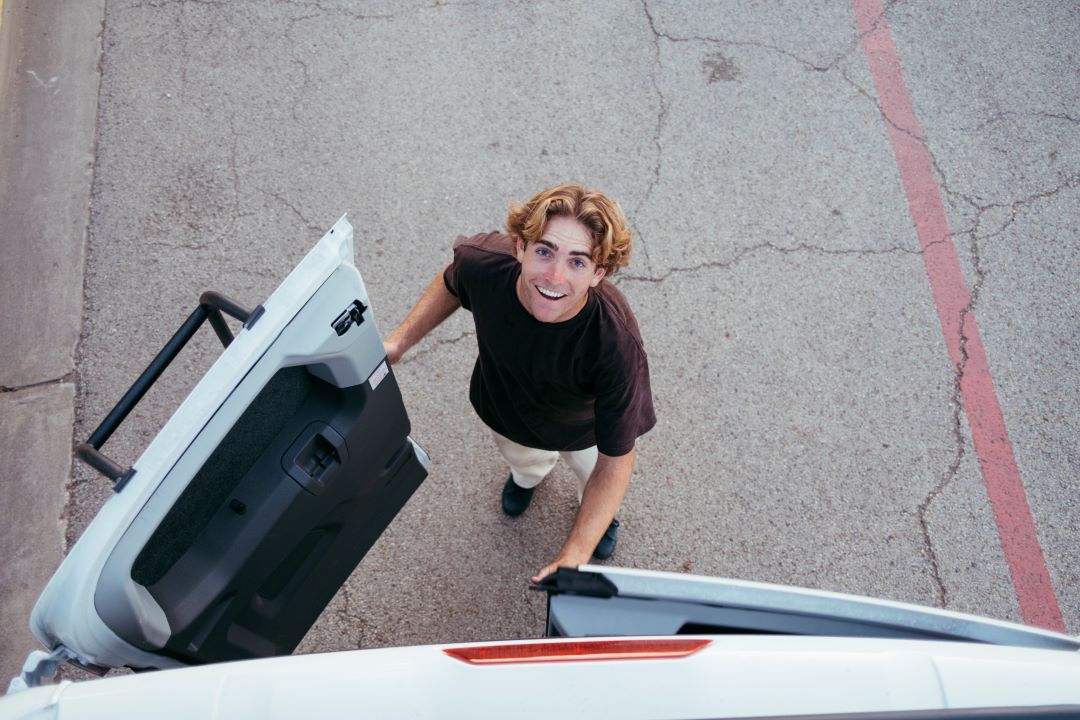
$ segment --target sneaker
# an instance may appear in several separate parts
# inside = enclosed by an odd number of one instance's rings
[[[502,508],[505,514],[513,517],[521,515],[525,511],[529,505],[535,488],[522,488],[514,482],[512,473],[507,479],[502,492]]]
[[[593,558],[601,560],[605,560],[611,557],[615,549],[617,541],[619,522],[617,519],[613,519],[611,523],[598,543],[593,553]]]

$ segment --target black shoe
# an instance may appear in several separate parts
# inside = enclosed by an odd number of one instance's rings
[[[522,488],[514,481],[512,473],[508,478],[504,486],[502,493],[502,508],[505,514],[513,517],[521,515],[528,507],[532,498],[535,488]]]
[[[615,549],[617,541],[619,522],[617,519],[613,519],[611,523],[598,543],[593,553],[593,558],[601,560],[605,560],[611,557]]]

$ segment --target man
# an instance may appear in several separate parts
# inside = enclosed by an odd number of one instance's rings
[[[592,557],[610,558],[617,540],[618,512],[632,473],[636,439],[655,425],[647,361],[637,325],[623,294],[604,280],[629,263],[632,236],[619,206],[604,195],[574,183],[547,188],[524,205],[510,207],[506,234],[491,233],[456,239],[453,262],[431,282],[412,311],[384,343],[392,364],[460,306],[473,312],[479,355],[471,378],[470,399],[479,416],[493,432],[495,444],[512,470],[503,487],[502,508],[508,515],[519,515],[527,508],[535,488],[561,456],[578,477],[580,506],[573,526],[557,557],[531,578],[535,583],[561,566],[575,567]]]

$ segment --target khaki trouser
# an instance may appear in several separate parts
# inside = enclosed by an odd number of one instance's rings
[[[597,462],[598,451],[596,446],[576,451],[551,451],[529,448],[514,442],[492,431],[496,445],[510,467],[515,483],[523,488],[532,488],[537,486],[552,470],[560,457],[572,470],[577,480],[577,496],[580,503],[585,486]]]

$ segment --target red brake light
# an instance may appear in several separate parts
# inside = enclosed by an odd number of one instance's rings
[[[579,640],[564,640],[536,643],[518,643],[490,646],[444,649],[444,653],[459,660],[477,665],[612,660],[655,659],[671,659],[689,656],[710,644],[711,640],[696,638],[662,638],[658,639]]]

